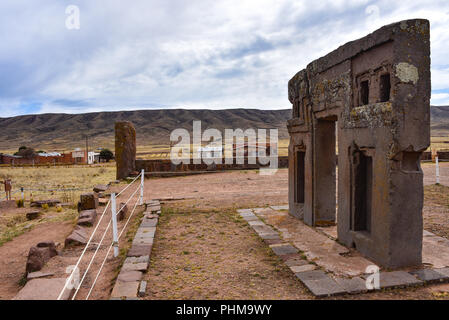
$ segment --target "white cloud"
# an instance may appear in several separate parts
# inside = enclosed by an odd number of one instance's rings
[[[448,48],[449,2],[437,0],[424,2],[412,0],[406,2],[355,0],[300,1],[250,0],[228,1],[191,1],[187,3],[183,0],[161,1],[134,0],[131,5],[119,0],[110,0],[106,4],[95,1],[77,0],[81,15],[81,27],[79,31],[65,29],[65,3],[52,1],[31,2],[24,0],[7,0],[0,3],[0,117],[33,112],[76,112],[164,107],[219,108],[239,107],[272,109],[289,107],[287,96],[287,81],[298,71],[314,60],[348,41],[364,36],[382,25],[408,18],[419,17],[431,19],[432,29],[432,81],[434,90],[449,89]],[[432,101],[446,101],[437,94]]]

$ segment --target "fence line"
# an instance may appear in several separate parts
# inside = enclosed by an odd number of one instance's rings
[[[115,243],[111,243],[106,254],[102,263],[98,271],[95,279],[87,295],[85,300],[88,300],[95,286],[101,272],[112,248],[114,244]],[[118,234],[118,239],[120,239],[120,238],[127,226],[131,218],[132,217],[139,202],[139,197],[136,201],[132,211],[131,212],[128,218],[119,235]]]
[[[98,222],[81,254],[77,261],[77,262],[71,273],[67,279],[63,288],[58,296],[57,300],[60,300],[63,294],[72,280],[75,273],[77,271],[81,261],[84,256],[104,217],[107,210],[111,204],[111,200],[109,200]],[[77,286],[77,288],[72,299],[73,300],[76,296],[84,280],[103,241],[111,224],[112,220],[112,215],[111,218],[99,244],[98,244],[95,252],[93,256],[90,261],[81,281]],[[144,175],[143,169],[141,173],[127,186],[116,196],[118,197],[126,190],[142,175]],[[142,178],[142,182],[124,204],[127,205],[129,202],[142,187],[143,180]],[[130,216],[131,217],[134,212],[137,205],[137,201]],[[113,243],[112,243],[107,253],[106,258],[109,253],[111,246],[112,248]],[[103,262],[102,266],[99,271],[101,272],[104,262]],[[125,225],[124,228],[127,226],[129,219]],[[124,206],[118,211],[120,212],[125,206]],[[123,229],[119,237],[120,237],[124,229]],[[92,290],[93,286],[89,292],[89,294]],[[98,272],[96,281],[99,275]]]

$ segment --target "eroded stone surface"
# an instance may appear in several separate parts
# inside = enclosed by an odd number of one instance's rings
[[[141,281],[136,281],[124,282],[120,281],[115,283],[115,285],[111,294],[111,298],[133,298],[137,297],[138,290],[140,282]]]
[[[411,274],[416,276],[419,279],[423,281],[430,282],[438,282],[449,279],[449,276],[445,275],[441,273],[436,270],[430,269],[423,269],[425,270],[420,270],[412,272],[410,272]]]
[[[298,249],[289,244],[281,244],[277,245],[271,245],[270,247],[277,256],[278,254],[278,256],[291,254],[298,253]]]
[[[129,257],[149,256],[151,255],[152,245],[153,244],[150,244],[146,245],[132,245],[132,246],[128,252],[127,255]]]
[[[66,282],[66,278],[55,278],[51,279],[34,279],[28,282],[19,292],[13,300],[57,300],[58,297]],[[60,300],[68,300],[73,292],[73,289],[66,289]]]
[[[141,271],[121,271],[117,279],[117,281],[127,282],[140,281],[142,280],[143,274]]]

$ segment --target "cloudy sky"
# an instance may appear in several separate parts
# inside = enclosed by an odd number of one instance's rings
[[[432,59],[432,104],[449,106],[449,0],[426,1],[418,0],[397,1],[339,0],[322,1],[238,0],[227,1],[165,0],[102,1],[98,0],[1,0],[0,8],[0,117],[24,114],[55,112],[76,113],[84,112],[162,108],[251,108],[274,109],[288,108],[287,81],[297,72],[313,60],[349,41],[364,36],[385,24],[409,18],[426,18],[431,21]],[[80,9],[80,29],[66,28],[66,7],[74,4]]]

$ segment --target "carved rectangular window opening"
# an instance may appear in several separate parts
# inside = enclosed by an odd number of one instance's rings
[[[359,104],[360,106],[365,105],[367,105],[369,102],[369,81],[367,80],[360,82],[360,90],[359,95],[360,99]]]
[[[298,151],[296,154],[296,164],[295,185],[295,202],[298,203],[304,203],[305,193],[304,194],[305,182],[305,152],[303,151]]]
[[[380,102],[388,102],[390,99],[391,84],[390,79],[390,74],[388,73],[386,74],[381,75],[380,80]]]
[[[353,193],[354,197],[353,208],[353,222],[352,231],[363,231],[370,232],[371,218],[372,180],[372,157],[366,155],[362,152],[358,151],[354,156],[354,168]]]

